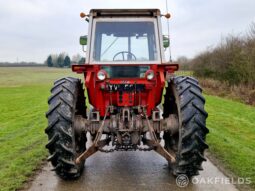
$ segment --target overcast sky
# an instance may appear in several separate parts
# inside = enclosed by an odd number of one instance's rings
[[[49,53],[55,53],[66,52],[71,56],[78,53],[82,54],[81,48],[78,40],[80,35],[87,34],[87,23],[79,18],[79,13],[82,11],[88,13],[91,8],[160,8],[163,13],[165,12],[165,0],[62,0],[0,0],[0,62],[5,61],[13,62],[18,61],[30,61],[43,62]],[[172,44],[172,55],[174,59],[180,56],[186,56],[191,58],[200,52],[219,43],[222,37],[232,34],[240,34],[245,32],[251,23],[255,21],[255,0],[168,0],[169,7],[169,11],[172,15],[170,21]],[[166,19],[162,19],[162,24],[166,27]],[[168,30],[164,27],[165,35]]]

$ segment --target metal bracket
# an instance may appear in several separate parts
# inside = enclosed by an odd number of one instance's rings
[[[76,164],[80,164],[81,162],[85,160],[90,156],[97,152],[99,149],[100,148],[104,147],[106,145],[110,142],[110,138],[102,140],[101,139],[103,131],[104,125],[105,120],[108,113],[109,108],[107,107],[105,115],[101,125],[97,132],[96,138],[95,139],[92,145],[84,152],[78,157],[76,158],[75,162]]]
[[[151,140],[150,140],[143,138],[143,143],[149,146],[149,147],[153,147],[155,152],[156,152],[165,158],[172,163],[176,162],[176,160],[174,156],[172,155],[165,149],[164,148],[160,143],[157,138],[156,134],[152,126],[151,125],[147,115],[145,114],[146,119],[149,131],[151,136]]]
[[[100,120],[100,116],[98,111],[94,111],[92,112],[91,113],[91,119],[89,119],[93,122],[99,122]]]
[[[160,121],[160,111],[153,111],[152,114],[152,120],[155,121]]]
[[[129,108],[123,108],[122,113],[122,117],[123,119],[121,120],[126,121],[130,121],[130,112]]]

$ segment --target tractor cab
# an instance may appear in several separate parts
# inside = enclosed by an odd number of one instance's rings
[[[149,10],[91,10],[89,16],[89,34],[80,38],[81,45],[87,45],[86,63],[93,64],[159,64],[164,62],[163,38],[161,28],[160,19],[161,15],[159,10],[155,9]]]
[[[89,15],[81,14],[81,17],[85,17],[89,23],[88,35],[80,37],[80,43],[83,47],[86,46],[86,64],[78,66],[74,65],[73,70],[81,73],[85,73],[85,81],[89,97],[90,103],[99,113],[102,118],[105,114],[106,106],[112,106],[116,108],[121,107],[145,107],[150,116],[154,110],[160,102],[165,82],[166,72],[172,73],[178,69],[178,65],[172,64],[165,65],[164,51],[169,45],[169,38],[162,36],[161,23],[161,12],[157,9],[126,10],[104,9],[92,9]]]

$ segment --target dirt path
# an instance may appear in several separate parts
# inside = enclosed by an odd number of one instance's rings
[[[228,178],[221,172],[208,160],[203,166],[204,169],[197,178],[193,180],[195,184],[189,184],[186,188],[181,188],[176,185],[176,180],[170,173],[168,169],[166,160],[159,156],[155,152],[151,151],[152,152],[116,152],[109,154],[101,153],[97,153],[86,161],[84,173],[81,178],[75,181],[64,181],[58,178],[50,169],[52,168],[50,164],[44,166],[41,173],[35,177],[35,179],[27,190],[30,191],[68,191],[72,190],[79,191],[91,190],[100,191],[117,191],[121,190],[123,191],[146,190],[174,191],[178,190],[197,191],[207,190],[220,191],[237,191],[234,185],[221,183],[219,182]],[[213,182],[215,179],[218,183]]]

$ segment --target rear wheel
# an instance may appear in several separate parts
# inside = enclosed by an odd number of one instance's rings
[[[83,170],[84,166],[84,162],[80,163],[80,165],[75,164],[75,158],[80,154],[86,150],[86,133],[76,133],[73,126],[75,115],[81,115],[86,118],[86,110],[84,92],[81,81],[75,78],[68,77],[57,80],[51,90],[51,95],[48,100],[49,110],[46,114],[48,121],[48,126],[45,130],[49,140],[46,147],[49,151],[50,155],[48,159],[52,164],[56,172],[61,178],[68,179],[76,178],[80,176]]]
[[[180,127],[178,133],[172,134],[169,132],[164,132],[165,149],[172,153],[176,154],[176,163],[172,164],[169,163],[174,175],[184,174],[190,177],[200,174],[197,172],[202,169],[202,162],[206,160],[204,156],[204,150],[208,148],[208,145],[205,143],[206,135],[209,131],[206,127],[206,119],[208,115],[204,108],[205,100],[202,94],[202,90],[198,84],[198,82],[196,79],[189,77],[179,76],[172,79],[168,84],[166,91],[164,105],[163,117],[166,118],[171,114],[176,114],[179,119]]]

